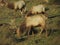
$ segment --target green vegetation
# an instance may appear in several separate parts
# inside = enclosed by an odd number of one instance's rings
[[[52,18],[48,18],[47,23],[48,23],[47,26],[48,33],[50,33],[50,34],[46,39],[45,34],[44,32],[41,36],[36,37],[38,36],[36,35],[29,37],[29,39],[25,38],[19,39],[17,38],[14,32],[16,30],[13,28],[16,28],[22,23],[24,19],[24,15],[21,15],[19,11],[19,9],[17,12],[4,6],[5,7],[0,7],[0,24],[5,23],[4,25],[0,26],[0,45],[60,45],[60,5],[55,5],[54,3],[52,4],[51,4],[47,3],[49,4],[46,3],[42,0],[30,0],[29,4],[28,2],[26,6],[28,11],[31,7],[31,6],[41,4],[41,3],[46,5],[46,6],[49,10],[45,12],[48,14],[48,17],[54,17]],[[11,1],[15,2],[13,1],[18,1],[16,0],[7,0],[11,2]],[[14,20],[14,22],[13,22],[10,20]],[[51,29],[51,33],[50,31]],[[53,2],[53,1],[52,0],[52,2]],[[58,1],[57,0],[57,2],[58,2]],[[10,24],[12,25],[9,25]]]

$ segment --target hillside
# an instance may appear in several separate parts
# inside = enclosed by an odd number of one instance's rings
[[[26,14],[22,15],[20,14],[19,10],[17,11],[15,11],[12,9],[7,8],[6,6],[0,7],[0,45],[60,45],[60,5],[55,3],[52,2],[54,1],[50,1],[49,3],[47,3],[42,0],[29,0],[29,2],[27,2],[26,7],[28,11],[32,6],[40,4],[45,4],[46,6],[46,8],[50,9],[45,12],[49,15],[47,16],[51,18],[48,18],[47,22],[47,26],[48,34],[49,34],[47,38],[45,36],[45,32],[41,34],[42,35],[37,37],[37,35],[31,36],[30,35],[29,39],[25,38],[25,37],[21,39],[19,38],[21,37],[17,38],[16,35],[12,32],[16,29],[15,28],[19,27],[19,26],[24,20],[24,15]],[[12,2],[17,1],[19,0],[8,0],[8,2]],[[12,19],[14,22],[11,22]],[[11,25],[12,26],[9,25],[10,23]],[[58,2],[59,2],[59,0],[57,1]],[[26,1],[28,0],[24,0]],[[2,26],[2,24],[3,24],[3,25]],[[56,1],[55,1],[55,2],[56,2]]]

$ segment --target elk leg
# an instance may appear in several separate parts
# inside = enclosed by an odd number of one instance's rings
[[[28,38],[29,36],[31,27],[29,27],[28,32]]]
[[[20,29],[18,28],[16,32],[17,33],[17,37],[20,37],[21,35]]]
[[[40,36],[43,30],[41,27],[41,30],[39,34]]]
[[[31,27],[27,27],[27,31],[28,37],[29,39],[29,35]]]

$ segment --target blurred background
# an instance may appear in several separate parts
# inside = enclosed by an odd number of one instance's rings
[[[16,11],[12,10],[14,9],[10,9],[5,6],[3,6],[1,7],[0,5],[0,45],[60,45],[60,0],[24,0],[27,1],[28,3],[26,5],[27,10],[29,10],[32,6],[40,4],[45,4],[47,9],[50,9],[45,12],[49,15],[47,16],[51,18],[48,18],[47,23],[48,36],[46,39],[45,34],[44,32],[41,36],[36,37],[36,34],[35,36],[31,36],[29,39],[25,38],[20,39],[18,38],[17,37],[15,33],[13,32],[15,31],[18,26],[19,28],[19,25],[23,22],[24,18],[24,15],[20,15],[22,14],[18,11],[20,10]],[[18,1],[20,0],[7,0],[7,2],[13,2]],[[28,2],[28,1],[29,1],[30,2]]]

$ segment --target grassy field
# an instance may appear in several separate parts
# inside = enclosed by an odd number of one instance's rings
[[[26,38],[18,39],[14,33],[13,34],[14,28],[17,28],[24,20],[24,15],[21,15],[19,11],[19,9],[17,12],[4,6],[2,7],[0,7],[0,24],[5,24],[1,26],[0,27],[0,45],[60,45],[60,5],[57,5],[53,3],[52,4],[48,3],[48,4],[43,1],[44,0],[30,0],[29,4],[28,2],[26,6],[27,10],[28,10],[32,7],[30,6],[41,4],[41,3],[46,5],[46,8],[50,9],[49,10],[45,12],[49,15],[47,16],[51,18],[48,18],[47,23],[47,29],[49,33],[49,35],[46,39],[45,34],[44,32],[41,36],[36,37],[38,36],[37,35],[31,36],[30,35],[29,39]],[[13,1],[13,2],[18,0],[7,0],[11,2]],[[14,20],[14,22],[11,22],[11,20]],[[9,25],[7,24],[11,24],[11,26]]]

